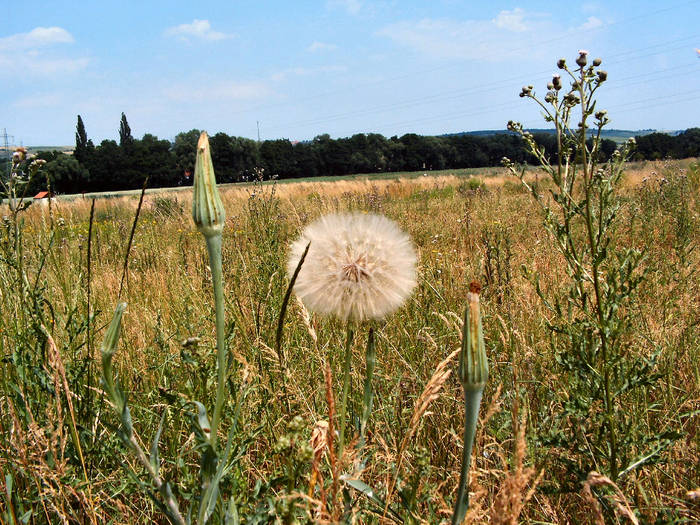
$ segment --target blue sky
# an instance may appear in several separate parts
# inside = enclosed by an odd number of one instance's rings
[[[532,127],[543,127],[534,104],[517,96],[522,84],[533,84],[542,94],[560,56],[572,62],[580,48],[602,58],[610,81],[600,92],[599,106],[608,110],[616,129],[682,129],[700,125],[700,1],[511,2],[330,0],[326,1],[210,1],[205,3],[125,0],[120,2],[16,2],[9,8],[0,33],[0,126],[24,145],[72,145],[77,115],[81,115],[93,142],[117,138],[120,115],[125,111],[135,137],[150,133],[167,139],[192,128],[256,138],[259,120],[261,138],[310,139],[325,132],[336,138],[362,132],[438,134],[479,129],[502,129],[510,118]]]

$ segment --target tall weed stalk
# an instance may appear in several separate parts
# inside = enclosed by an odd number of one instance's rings
[[[572,69],[561,58],[557,65],[570,84],[567,90],[560,75],[554,76],[542,101],[535,95],[533,86],[524,86],[520,95],[537,103],[556,134],[556,153],[550,157],[521,124],[511,121],[507,127],[522,137],[529,152],[537,158],[547,180],[536,185],[528,178],[526,170],[504,158],[503,163],[522,183],[543,212],[544,224],[561,256],[566,279],[561,292],[544,289],[540,276],[528,271],[539,297],[552,315],[546,321],[551,333],[557,363],[562,373],[562,386],[555,401],[560,406],[546,426],[550,430],[539,437],[543,441],[569,451],[560,457],[577,482],[590,470],[606,473],[614,482],[646,463],[656,460],[670,436],[654,434],[653,427],[648,426],[650,407],[635,398],[659,379],[656,364],[658,352],[645,355],[636,345],[638,337],[633,308],[638,288],[645,283],[644,252],[620,242],[619,217],[622,204],[619,192],[626,160],[635,145],[632,138],[605,160],[601,151],[601,133],[609,121],[606,111],[597,109],[596,94],[608,77],[598,58],[589,63],[587,52],[581,50]],[[548,276],[551,281],[559,276]]]

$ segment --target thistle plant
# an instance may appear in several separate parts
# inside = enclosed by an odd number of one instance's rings
[[[453,525],[461,524],[464,519],[469,506],[469,494],[468,490],[472,451],[483,390],[488,379],[488,363],[486,355],[481,318],[479,297],[480,287],[476,282],[471,282],[470,291],[467,295],[467,303],[463,324],[461,351],[459,357],[458,375],[464,391],[465,401],[465,424],[462,461],[459,485],[452,520]]]
[[[610,121],[606,111],[597,108],[596,93],[609,77],[599,59],[589,60],[587,51],[580,51],[572,68],[561,58],[557,64],[562,73],[553,76],[543,100],[536,96],[533,86],[523,86],[520,96],[534,101],[541,108],[545,121],[554,126],[557,148],[552,159],[520,123],[510,121],[507,128],[523,137],[526,148],[538,161],[548,178],[544,185],[532,184],[526,176],[526,171],[505,158],[503,163],[520,181],[543,211],[544,224],[564,262],[564,270],[567,274],[565,297],[552,296],[542,289],[538,276],[530,274],[538,294],[551,314],[547,322],[552,334],[556,360],[564,373],[565,391],[558,400],[563,409],[553,415],[547,414],[550,437],[539,436],[544,441],[570,449],[570,456],[564,460],[579,481],[591,470],[603,471],[614,481],[646,462],[653,461],[661,450],[661,436],[650,436],[643,426],[647,418],[646,405],[639,402],[640,412],[634,413],[633,393],[658,379],[655,369],[656,354],[643,355],[634,349],[634,321],[629,307],[634,301],[637,288],[644,281],[643,254],[638,248],[618,245],[618,215],[622,205],[618,192],[626,161],[635,144],[632,138],[616,150],[609,159],[604,159],[600,150],[602,130]],[[637,443],[651,443],[653,452],[638,450]],[[570,81],[567,89],[561,74]]]

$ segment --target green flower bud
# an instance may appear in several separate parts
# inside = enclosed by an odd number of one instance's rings
[[[197,146],[197,152],[194,177],[193,198],[193,220],[198,230],[206,237],[221,235],[225,221],[225,211],[217,188],[207,133],[202,131]]]
[[[462,349],[460,354],[458,371],[459,377],[465,391],[483,390],[488,378],[488,363],[485,348],[480,311],[479,297],[480,285],[473,281],[470,285],[470,291],[467,295],[467,304],[464,321],[462,339]]]

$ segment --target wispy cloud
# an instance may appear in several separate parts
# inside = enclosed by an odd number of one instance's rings
[[[428,18],[416,21],[400,21],[381,28],[377,34],[388,38],[401,46],[436,59],[465,59],[495,62],[524,56],[541,55],[547,52],[546,46],[542,41],[545,36],[570,34],[573,39],[579,33],[603,27],[603,22],[595,16],[589,16],[584,23],[576,27],[565,29],[558,25],[546,14],[530,12],[518,7],[512,10],[502,10],[494,18],[478,20],[474,19],[458,20],[444,18],[436,19]],[[536,45],[539,41],[543,45]]]
[[[312,52],[316,52],[331,51],[337,49],[337,47],[335,44],[327,43],[316,41],[315,40],[312,44],[307,47],[307,51]]]
[[[213,30],[209,20],[203,20],[195,19],[190,23],[182,24],[168,28],[164,31],[164,35],[168,37],[173,37],[180,38],[185,40],[194,39],[209,41],[218,41],[232,38],[236,35]]]
[[[57,106],[65,101],[62,95],[57,93],[46,93],[44,94],[39,94],[31,96],[24,96],[17,99],[12,103],[13,108],[26,109],[43,108]]]
[[[598,18],[594,16],[590,16],[580,27],[580,29],[585,30],[590,30],[599,28],[603,25],[603,21]]]
[[[19,33],[5,37],[0,38],[0,51],[7,51],[16,52],[25,50],[41,48],[57,44],[74,42],[73,36],[65,29],[58,27],[37,27],[26,33]]]
[[[37,27],[26,33],[19,33],[0,38],[0,76],[10,75],[19,68],[27,74],[42,76],[58,74],[67,74],[82,70],[88,65],[90,59],[82,57],[63,56],[56,48],[62,45],[74,43],[75,39],[65,28],[55,27]]]
[[[339,8],[343,9],[350,14],[355,15],[359,13],[363,6],[362,0],[328,0],[326,4],[328,8]]]
[[[525,11],[521,8],[516,8],[512,10],[504,10],[498,13],[493,22],[498,28],[516,32],[522,32],[530,29],[525,21]]]
[[[189,102],[206,101],[210,102],[238,100],[251,100],[265,98],[273,94],[272,90],[269,86],[262,82],[248,82],[222,81],[203,88],[198,88],[194,89],[190,84],[183,84],[170,87],[165,90],[165,95],[169,98],[175,101],[185,101]]]
[[[285,80],[290,76],[308,76],[327,73],[347,72],[347,67],[340,65],[328,65],[324,66],[310,68],[302,67],[297,67],[289,68],[271,75],[271,79],[277,82]]]

